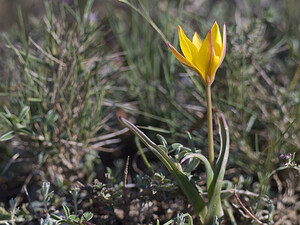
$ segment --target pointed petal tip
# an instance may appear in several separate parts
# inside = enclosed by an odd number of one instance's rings
[[[213,25],[213,28],[215,26],[219,27],[218,22],[216,20]]]
[[[167,43],[168,47],[171,49],[177,50],[169,43]]]

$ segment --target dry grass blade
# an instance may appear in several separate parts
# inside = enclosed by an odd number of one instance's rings
[[[29,37],[29,40],[41,53],[47,57],[52,61],[56,62],[56,63],[65,67],[66,67],[66,64],[60,60],[56,58],[50,54],[44,51],[37,43],[33,41],[31,37]]]

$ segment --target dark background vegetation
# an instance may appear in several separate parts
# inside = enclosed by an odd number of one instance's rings
[[[1,130],[2,140],[0,147],[0,221],[12,224],[53,224],[50,213],[64,218],[63,205],[80,218],[84,212],[94,214],[90,222],[94,224],[155,224],[158,219],[162,224],[182,213],[191,212],[188,204],[163,166],[148,150],[144,150],[156,175],[143,163],[138,149],[145,148],[117,121],[120,114],[141,127],[158,144],[157,134],[163,135],[169,144],[181,142],[185,147],[190,145],[186,132],[190,130],[195,146],[207,154],[206,125],[199,122],[205,113],[205,92],[200,83],[198,90],[189,77],[194,74],[180,65],[169,51],[162,38],[144,18],[125,4],[114,0],[88,1],[75,1],[0,0],[0,70]],[[245,205],[263,222],[271,224],[300,224],[299,184],[300,114],[300,17],[298,0],[277,1],[267,0],[243,1],[207,0],[133,0],[129,1],[153,21],[172,45],[179,49],[177,31],[177,25],[181,25],[190,39],[196,30],[203,39],[215,20],[221,25],[226,21],[228,46],[224,62],[217,72],[215,81],[212,87],[213,105],[224,113],[230,128],[231,144],[228,168],[225,177],[224,192],[225,224],[255,224],[240,208],[232,194],[235,183]],[[199,187],[203,186],[203,169],[201,165],[193,174]],[[127,186],[123,188],[127,156],[129,156]]]

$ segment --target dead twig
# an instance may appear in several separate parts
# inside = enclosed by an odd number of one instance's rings
[[[244,205],[240,199],[236,191],[236,184],[234,190],[234,195],[236,199],[246,214],[249,216],[258,223],[258,224],[263,225],[263,222],[262,222],[253,215]]]
[[[21,154],[17,153],[13,155],[13,156],[9,161],[1,173],[1,176],[3,176],[8,169],[16,160],[20,155]]]
[[[123,208],[124,214],[125,218],[124,216],[124,221],[127,221],[128,220],[129,212],[129,206],[128,208],[129,204],[127,194],[126,186],[128,174],[128,170],[129,162],[130,157],[128,155],[126,162],[124,173],[123,184],[123,189],[122,187],[123,192],[123,196],[124,202],[125,204]]]

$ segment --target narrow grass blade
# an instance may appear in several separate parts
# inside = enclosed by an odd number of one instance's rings
[[[150,15],[146,15],[148,14],[140,10],[132,4],[126,0],[119,0],[119,1],[124,3],[126,4],[143,17],[144,17],[153,28],[154,29],[156,30],[166,44],[169,43],[169,42],[163,33],[157,26],[149,16]]]
[[[139,153],[140,153],[143,160],[148,169],[150,169],[153,174],[155,173],[148,160],[144,152],[143,151],[143,150],[138,138],[136,136],[135,138],[135,143],[138,149]]]

